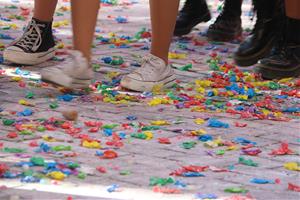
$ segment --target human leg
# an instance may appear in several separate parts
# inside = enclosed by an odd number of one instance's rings
[[[130,74],[123,77],[121,84],[124,87],[132,90],[141,91],[151,91],[155,85],[161,85],[166,87],[171,85],[175,79],[174,73],[172,69],[168,65],[168,56],[169,48],[172,38],[175,25],[176,17],[178,13],[179,0],[151,0],[150,3],[151,15],[152,31],[152,35],[151,54],[145,57],[141,67]]]
[[[90,65],[91,53],[91,46],[93,41],[95,28],[97,20],[97,16],[100,5],[99,0],[91,0],[87,1],[77,0],[71,0],[72,12],[73,38],[74,51],[70,51],[70,56],[66,62],[60,65],[49,68],[46,68],[41,72],[43,81],[51,82],[68,88],[78,89],[88,87],[93,77],[93,71]]]

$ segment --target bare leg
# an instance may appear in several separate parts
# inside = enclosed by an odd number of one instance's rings
[[[168,63],[168,55],[169,49],[173,34],[175,26],[177,14],[178,14],[179,0],[150,0],[151,17],[152,29],[152,37],[151,54],[152,54],[162,59],[167,63]]]
[[[300,20],[300,1],[298,0],[285,0],[286,11],[286,15],[291,18]]]
[[[53,19],[53,17],[57,3],[58,0],[35,0],[34,5],[34,15],[33,17],[41,21],[48,22],[52,21]]]
[[[73,37],[74,49],[82,52],[84,56],[85,57],[89,60],[90,60],[91,54],[91,47],[93,40],[97,19],[98,11],[100,7],[100,4],[99,0],[89,0],[85,1],[81,0],[73,0],[71,1],[72,11],[72,16],[73,32],[74,36]]]

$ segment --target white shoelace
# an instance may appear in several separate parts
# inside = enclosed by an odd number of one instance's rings
[[[39,28],[45,28],[45,25],[43,24],[38,24],[34,21],[31,21],[31,22],[28,27],[21,39],[16,43],[18,45],[26,50],[30,50],[35,51],[39,48],[42,43],[41,29]]]
[[[157,69],[153,66],[155,65],[151,62],[153,59],[151,56],[145,56],[143,59],[140,69],[139,67],[135,72],[141,75],[142,76],[144,74],[151,74]]]

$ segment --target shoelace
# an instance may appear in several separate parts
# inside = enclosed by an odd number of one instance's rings
[[[41,29],[39,28],[45,28],[45,25],[43,24],[38,24],[34,21],[32,21],[28,27],[26,31],[22,37],[16,44],[18,45],[26,50],[30,50],[35,51],[39,48],[42,42]]]
[[[139,75],[146,74],[150,74],[154,72],[155,71],[155,67],[154,67],[152,62],[153,60],[153,58],[152,57],[148,55],[149,56],[145,56],[143,59],[142,64],[141,62],[141,67],[136,70],[135,72],[141,74]],[[147,65],[148,64],[150,65]]]

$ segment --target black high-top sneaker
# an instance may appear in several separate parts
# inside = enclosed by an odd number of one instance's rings
[[[284,4],[283,0],[254,0],[254,9],[257,14],[257,18],[256,23],[252,32],[240,45],[238,49],[234,55],[235,62],[240,66],[248,66],[256,64],[258,60],[268,55],[270,51],[276,42],[278,36],[283,29],[285,18]]]
[[[225,1],[222,12],[219,15],[213,24],[209,26],[207,33],[207,36],[208,40],[219,41],[230,41],[235,39],[241,35],[242,34],[241,9],[242,4],[242,0],[225,0]]]
[[[176,36],[180,36],[185,35],[191,32],[192,28],[196,26],[198,24],[202,22],[206,22],[210,20],[211,18],[210,12],[207,5],[206,0],[186,0],[185,4],[179,14],[177,18],[174,34]]]
[[[46,61],[50,59],[55,56],[55,44],[54,39],[52,33],[52,22],[43,22],[33,18],[28,25],[25,31],[21,37],[16,40],[9,46],[5,49],[3,54],[4,60],[12,63],[30,65],[35,65]]]
[[[282,37],[275,46],[272,50],[270,55],[258,61],[257,71],[261,74],[264,79],[280,79],[290,77],[300,77],[300,20],[288,18],[287,21],[287,27]]]

